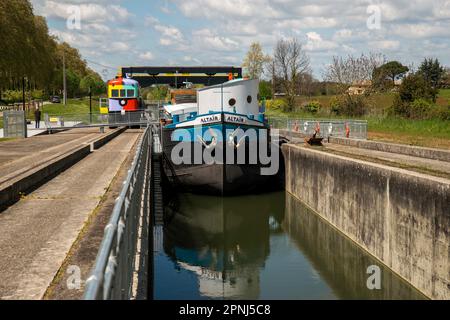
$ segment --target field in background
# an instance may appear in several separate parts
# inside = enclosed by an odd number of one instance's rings
[[[414,120],[397,117],[389,117],[384,115],[384,111],[392,105],[394,94],[386,93],[388,94],[376,94],[369,97],[367,101],[368,107],[368,113],[366,116],[359,118],[368,121],[369,139],[429,147],[450,149],[450,121],[434,119],[430,120]],[[334,96],[318,96],[314,97],[297,97],[297,103],[298,107],[292,112],[286,113],[279,109],[274,110],[269,108],[267,111],[267,116],[278,117],[303,118],[344,119],[349,117],[337,116],[330,113],[330,103]],[[319,101],[323,108],[316,114],[312,114],[302,110],[301,105],[311,101]],[[441,89],[436,104],[446,106],[450,105],[450,89]]]
[[[50,115],[78,114],[85,114],[89,113],[89,98],[82,99],[68,99],[66,107],[62,104],[48,104],[44,106],[41,110],[42,114],[47,113]],[[92,98],[92,114],[99,114],[99,98]],[[34,119],[34,113],[35,112],[31,111],[27,114],[27,118]]]

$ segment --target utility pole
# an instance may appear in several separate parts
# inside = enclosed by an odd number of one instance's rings
[[[272,98],[274,101],[275,97],[275,62],[273,59],[272,64]]]
[[[22,89],[23,105],[23,111],[25,111],[26,107],[25,102],[26,104],[25,99],[25,77],[23,77],[22,80]]]
[[[90,117],[90,124],[92,124],[92,94],[91,85],[89,88],[89,101]]]
[[[66,78],[66,73],[65,56],[65,51],[63,48],[63,102],[65,107],[67,104],[67,95]]]

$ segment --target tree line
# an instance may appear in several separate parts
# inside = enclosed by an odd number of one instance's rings
[[[63,57],[65,57],[68,95],[70,97],[87,94],[90,86],[94,95],[105,91],[105,84],[100,75],[88,67],[86,61],[82,59],[78,50],[63,42],[59,42],[57,38],[49,34],[47,23],[44,17],[34,15],[32,6],[29,0],[9,0],[0,2],[0,92],[3,99],[13,102],[22,100],[22,88],[24,84],[28,95],[37,98],[44,98],[54,94],[61,94],[63,87]]]
[[[262,79],[260,86],[260,96],[271,99],[276,93],[280,94],[284,111],[293,111],[296,106],[296,97],[300,95],[312,96],[323,95],[332,95],[336,96],[332,109],[336,113],[351,116],[362,116],[366,111],[364,98],[372,93],[389,92],[395,92],[394,104],[389,112],[402,116],[413,118],[423,118],[428,116],[431,112],[438,93],[438,89],[450,87],[450,70],[443,67],[437,59],[425,58],[417,70],[412,66],[406,66],[398,61],[388,61],[382,53],[369,53],[358,56],[350,55],[344,57],[334,56],[323,72],[323,81],[316,80],[313,76],[310,66],[310,59],[299,40],[293,39],[279,39],[274,47],[273,56],[265,55],[260,44],[256,42],[252,44],[244,59],[243,65],[249,77]],[[361,86],[365,88],[363,96],[348,94],[351,86]],[[450,105],[448,109],[441,110],[440,117],[445,119],[450,117]],[[317,111],[317,106],[305,106],[309,109]]]

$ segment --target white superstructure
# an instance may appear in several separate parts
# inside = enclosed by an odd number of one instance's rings
[[[211,112],[221,112],[219,111],[236,113],[244,115],[252,115],[257,116],[259,112],[258,102],[259,80],[251,80],[237,79],[226,82],[222,84],[198,89],[197,96],[197,101],[199,109],[199,114],[207,114]]]

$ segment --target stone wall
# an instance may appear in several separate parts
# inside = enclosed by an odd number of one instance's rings
[[[450,221],[450,180],[429,176],[404,170],[338,156],[290,144],[282,146],[286,164],[286,190],[306,204],[342,232],[430,298],[437,299],[450,299],[449,267]]]

